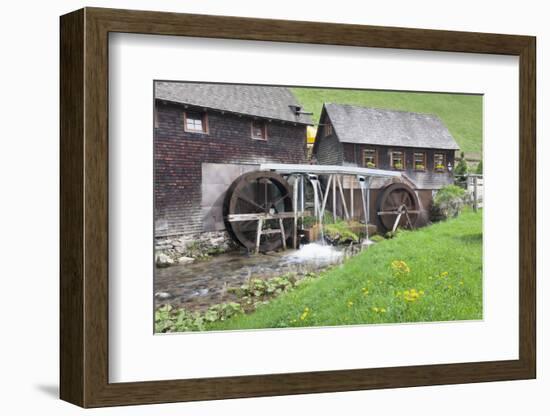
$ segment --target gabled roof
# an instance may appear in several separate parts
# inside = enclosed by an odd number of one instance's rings
[[[428,148],[455,150],[460,148],[440,118],[434,115],[392,110],[380,109],[340,104],[325,103],[324,108],[331,122],[340,142],[348,143],[382,145],[389,146]]]
[[[313,124],[310,115],[297,114],[293,107],[302,107],[288,88],[282,87],[230,84],[172,82],[156,81],[155,86],[155,98],[167,101],[212,109],[262,118],[309,125]]]

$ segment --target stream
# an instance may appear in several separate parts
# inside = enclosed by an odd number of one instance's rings
[[[317,272],[331,265],[340,263],[346,258],[360,251],[359,246],[338,247],[316,243],[304,244],[299,250],[291,250],[275,252],[268,254],[250,254],[237,251],[214,256],[205,260],[197,260],[193,263],[155,269],[154,289],[156,307],[165,304],[170,304],[175,307],[182,307],[191,311],[204,310],[213,305],[236,300],[236,296],[226,290],[231,287],[238,287],[252,278],[268,279],[288,273],[296,273],[299,279],[309,272]]]

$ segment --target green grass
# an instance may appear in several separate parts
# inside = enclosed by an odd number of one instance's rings
[[[325,102],[356,105],[433,114],[439,115],[459,145],[462,151],[466,152],[469,157],[479,160],[482,150],[482,96],[478,95],[396,92],[359,90],[302,88],[292,88],[293,92],[306,111],[313,112],[314,121],[318,122],[323,103]]]
[[[217,322],[206,328],[210,330],[227,330],[388,323],[482,319],[482,213],[463,212],[459,217],[411,232],[401,232],[396,238],[380,242],[341,265],[322,273],[320,277],[308,281],[291,292],[282,295],[248,315],[240,315],[223,322]],[[396,260],[404,261],[411,271],[397,277],[392,271],[391,263]],[[413,289],[422,294],[414,301],[405,300],[407,290]]]

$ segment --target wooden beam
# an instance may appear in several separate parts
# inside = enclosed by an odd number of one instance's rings
[[[342,182],[340,175],[336,178],[338,179],[338,183],[339,191],[341,196],[343,209],[344,209],[345,218],[348,220],[350,219],[347,207],[347,203],[346,205],[343,189]]]
[[[333,220],[335,221],[337,217],[336,206],[336,177],[335,177],[332,182],[332,193],[333,207],[332,205],[333,211]]]
[[[478,206],[477,200],[478,196],[478,176],[473,176],[473,183],[474,187],[473,198],[473,211],[476,212],[477,212]]]
[[[354,220],[354,182],[356,178],[353,176],[351,176],[350,179],[350,211],[351,219]]]
[[[321,210],[320,217],[323,218],[325,210],[328,197],[330,190],[331,182],[332,184],[333,175],[330,175],[329,178],[327,185],[327,187],[323,200],[323,202]]]
[[[261,237],[262,233],[263,219],[260,218],[258,221],[257,231],[256,242],[256,246],[255,253],[258,254],[259,252]]]
[[[298,216],[297,218],[298,204],[298,200],[297,202],[298,194],[298,178],[295,177],[295,180],[293,186],[293,208],[294,212],[293,221],[293,249],[297,249],[298,245],[297,238]]]
[[[294,212],[282,212],[280,213],[271,214],[269,213],[259,213],[237,214],[230,214],[225,218],[230,222],[247,221],[263,219],[262,220],[280,219],[293,218],[297,216]],[[311,211],[305,210],[303,215],[311,215]]]
[[[266,230],[262,230],[261,233],[263,235],[280,234],[281,232],[281,230],[279,229],[264,229]],[[278,220],[281,221],[283,220]]]
[[[286,244],[286,237],[284,229],[283,219],[280,218],[279,220],[280,230],[282,241],[283,248],[285,251],[287,247]]]

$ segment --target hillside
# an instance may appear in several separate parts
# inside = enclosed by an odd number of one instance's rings
[[[482,150],[482,96],[457,94],[395,92],[360,90],[301,88],[292,88],[293,92],[306,111],[313,112],[314,121],[318,122],[323,102],[349,104],[433,114],[438,115],[443,121],[468,159],[480,160]]]

